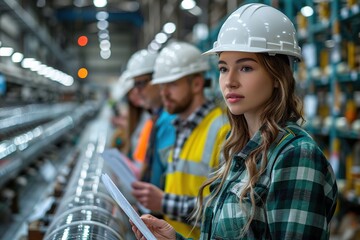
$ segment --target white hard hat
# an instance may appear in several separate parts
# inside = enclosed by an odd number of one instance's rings
[[[118,92],[119,98],[121,98],[127,94],[133,87],[134,85],[134,81],[133,79],[128,77],[126,72],[124,72],[120,77],[117,84],[119,89]]]
[[[176,41],[171,43],[165,47],[161,50],[155,64],[153,77],[152,84],[158,84],[172,82],[177,80],[183,77],[191,74],[203,72],[209,69],[209,65],[206,57],[202,56],[201,51],[196,47],[191,44],[184,42],[180,42]]]
[[[301,49],[298,44],[296,37],[296,31],[294,25],[287,16],[278,10],[270,6],[263,4],[255,3],[244,5],[232,13],[223,24],[219,32],[217,40],[214,44],[212,49],[204,53],[205,55],[227,51],[235,51],[261,53],[269,53],[270,55],[281,54],[291,56],[301,61]]]
[[[152,52],[145,49],[143,49],[134,53],[130,58],[127,64],[126,70],[125,70],[123,74],[125,78],[132,78],[143,75],[153,73],[155,61],[158,55],[158,53],[156,52]]]

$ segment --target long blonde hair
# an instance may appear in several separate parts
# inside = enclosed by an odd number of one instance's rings
[[[279,83],[277,88],[275,88],[261,116],[261,121],[263,124],[261,131],[262,142],[260,146],[252,151],[249,156],[245,161],[245,165],[249,176],[248,181],[240,194],[239,205],[249,193],[252,206],[247,223],[242,230],[242,235],[249,229],[250,224],[254,217],[255,199],[254,187],[259,178],[264,171],[267,165],[267,158],[265,153],[269,150],[270,145],[275,141],[280,127],[284,125],[287,121],[294,121],[303,120],[302,113],[302,105],[300,100],[295,94],[295,81],[288,57],[284,55],[280,55],[270,56],[264,53],[256,53],[260,64],[262,65],[273,79]],[[210,178],[201,186],[198,197],[197,208],[192,217],[199,221],[203,213],[204,205],[203,193],[205,188],[213,183],[216,179],[221,179],[220,184],[215,188],[206,204],[208,204],[216,198],[220,191],[230,170],[231,162],[234,155],[240,152],[250,139],[247,123],[243,115],[233,115],[227,108],[227,113],[231,127],[231,131],[223,146],[222,153],[225,161],[223,166]],[[257,168],[257,164],[258,156],[262,156],[260,169]]]

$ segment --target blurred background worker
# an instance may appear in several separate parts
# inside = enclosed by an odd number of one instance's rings
[[[141,132],[144,127],[145,123],[153,121],[147,121],[150,117],[149,113],[143,106],[143,99],[138,97],[137,89],[134,87],[134,83],[133,79],[129,79],[123,74],[119,79],[118,88],[122,88],[125,96],[113,104],[113,114],[111,118],[111,122],[115,129],[112,137],[111,146],[116,148],[123,153],[129,157],[132,157],[134,152],[137,147]],[[144,144],[146,149],[146,141]]]
[[[158,55],[158,54],[144,49],[134,53],[127,63],[127,68],[124,72],[126,79],[132,79],[134,82],[134,94],[143,101],[143,107],[149,111],[151,116],[150,121],[144,124],[143,130],[139,137],[138,145],[133,155],[137,161],[143,162],[142,169],[141,180],[153,184],[163,190],[164,184],[164,176],[166,169],[167,161],[166,157],[174,143],[175,139],[175,130],[171,123],[174,118],[174,116],[164,111],[161,99],[159,85],[150,85],[154,68],[155,61]]]
[[[153,84],[160,86],[162,99],[166,110],[172,114],[177,114],[174,124],[176,131],[176,139],[174,147],[168,159],[168,165],[166,176],[165,191],[161,190],[155,186],[142,182],[133,183],[133,194],[141,204],[154,211],[159,211],[163,213],[166,220],[179,232],[186,236],[191,231],[190,238],[199,239],[200,231],[197,227],[191,232],[193,225],[188,219],[194,207],[200,186],[208,177],[210,173],[219,167],[220,155],[220,148],[229,129],[224,112],[212,101],[207,99],[204,93],[205,80],[203,73],[210,68],[207,61],[195,46],[184,42],[173,42],[161,50],[155,64]],[[209,194],[208,190],[205,195]]]

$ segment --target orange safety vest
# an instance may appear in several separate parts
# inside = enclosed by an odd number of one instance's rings
[[[153,120],[151,118],[147,120],[146,120],[139,136],[139,141],[138,139],[137,145],[133,153],[133,156],[132,156],[134,160],[140,163],[144,163],[147,149],[152,128],[154,124]]]

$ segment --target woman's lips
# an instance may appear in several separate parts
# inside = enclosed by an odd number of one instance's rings
[[[244,97],[243,95],[232,93],[228,93],[228,95],[227,93],[225,97],[227,101],[227,102],[232,103],[238,102],[239,101],[243,99]]]

